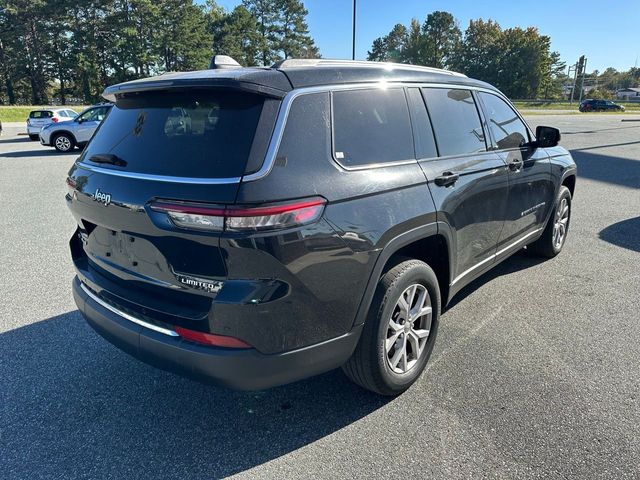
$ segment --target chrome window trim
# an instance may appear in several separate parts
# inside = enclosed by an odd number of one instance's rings
[[[388,88],[423,87],[439,88],[462,89],[477,91],[484,91],[502,96],[501,92],[487,88],[453,83],[396,82],[383,80],[376,82],[370,82],[338,85],[334,84],[300,88],[289,92],[284,98],[278,116],[271,141],[262,167],[256,172],[242,177],[242,182],[258,180],[269,174],[273,167],[283,135],[292,102],[299,96],[308,94],[350,90],[356,90],[378,88],[384,89]],[[364,170],[417,163],[418,159],[411,159],[405,161],[380,163],[354,167],[345,167],[334,161],[342,170],[347,171]]]
[[[452,83],[395,82],[384,80],[369,82],[337,85],[331,84],[300,88],[288,92],[283,99],[278,114],[273,134],[268,147],[264,162],[258,171],[238,177],[215,178],[185,177],[169,176],[119,171],[95,166],[79,161],[75,162],[76,166],[98,173],[129,178],[176,183],[213,185],[234,184],[258,180],[268,175],[274,166],[292,103],[297,97],[310,94],[337,91],[378,88],[403,87],[464,89],[475,91],[482,91],[496,95],[507,101],[518,114],[517,110],[501,92],[492,89],[476,86]],[[406,161],[394,162],[387,162],[355,167],[339,167],[346,171],[371,169],[405,165],[417,162],[418,158]]]
[[[492,260],[493,260],[502,254],[521,243],[528,238],[544,229],[541,227],[521,237],[515,241],[483,260],[469,268],[460,274],[451,282],[451,286],[458,282],[462,278],[483,265]]]
[[[137,318],[116,308],[102,300],[87,288],[84,283],[80,283],[82,290],[93,300],[100,305],[108,310],[129,321],[136,324],[160,333],[173,337],[179,337],[179,334],[172,330],[157,326]]]
[[[232,184],[240,183],[241,177],[215,178],[185,177],[169,176],[131,172],[120,171],[94,166],[83,162],[75,161],[77,167],[97,173],[128,178],[133,178],[143,180],[148,180],[173,183],[204,184],[209,185]]]

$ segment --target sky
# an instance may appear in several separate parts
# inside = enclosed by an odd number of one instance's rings
[[[454,15],[463,31],[471,19],[483,18],[496,20],[503,28],[536,26],[541,33],[551,38],[553,50],[560,52],[562,59],[569,64],[574,64],[582,53],[587,57],[587,71],[603,70],[610,66],[620,70],[626,70],[640,63],[640,0],[597,1],[593,0],[538,0],[534,1],[512,0],[391,0],[357,0],[356,29],[356,59],[365,59],[374,39],[387,34],[396,23],[408,24],[414,16],[422,22],[430,12],[438,10],[448,11]],[[305,0],[304,4],[309,12],[307,19],[310,32],[324,58],[351,58],[352,22],[352,0]],[[218,4],[229,10],[242,2],[238,0],[217,0]]]

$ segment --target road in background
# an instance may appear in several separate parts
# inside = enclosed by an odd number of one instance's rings
[[[437,344],[426,372],[411,390],[395,399],[381,398],[350,384],[339,370],[288,386],[257,393],[240,393],[203,385],[145,366],[107,343],[88,327],[77,312],[71,296],[72,269],[67,244],[75,225],[64,203],[65,175],[77,153],[61,155],[7,128],[0,140],[0,442],[0,476],[5,479],[70,478],[216,478],[235,474],[249,478],[367,478],[372,476],[454,478],[637,478],[640,474],[640,193],[640,122],[621,122],[620,116],[604,115],[530,116],[531,125],[556,125],[562,130],[562,144],[573,151],[579,172],[570,231],[563,253],[548,262],[519,253],[461,291],[442,318]]]

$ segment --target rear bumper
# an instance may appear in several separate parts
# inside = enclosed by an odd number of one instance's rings
[[[81,287],[78,277],[73,280],[73,291],[75,302],[90,326],[111,343],[145,363],[204,382],[217,384],[239,390],[258,390],[289,383],[334,369],[343,364],[352,355],[360,336],[362,324],[346,334],[308,347],[277,354],[262,354],[253,349],[239,350],[201,346],[184,340],[178,336],[170,336],[134,323],[106,308],[88,295]]]

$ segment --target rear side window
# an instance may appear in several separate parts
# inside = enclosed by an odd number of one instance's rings
[[[334,158],[341,164],[347,167],[352,167],[406,160],[415,158],[409,113],[403,89],[376,89],[341,91],[333,92],[333,120]]]
[[[51,111],[44,111],[40,110],[40,111],[31,111],[29,117],[32,118],[36,119],[49,118],[53,117],[53,112]]]
[[[529,141],[528,129],[513,109],[503,100],[497,96],[490,93],[478,92],[484,106],[485,115],[495,144],[498,149],[519,148]]]
[[[486,147],[484,135],[480,119],[473,96],[469,90],[436,88],[425,88],[423,91],[433,126],[439,150],[441,156],[468,154],[485,151]]]
[[[114,167],[103,164],[99,166],[138,173],[185,177],[210,178],[238,177],[244,174],[265,97],[241,92],[206,90],[191,90],[183,92],[151,92],[126,96],[116,102],[82,156],[83,161],[89,161],[93,154],[113,154],[126,162],[126,167]]]

